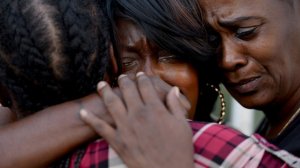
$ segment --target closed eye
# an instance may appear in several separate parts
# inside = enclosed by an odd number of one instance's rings
[[[243,40],[247,40],[254,36],[258,27],[256,26],[252,27],[242,27],[236,28],[235,32],[235,36],[238,38]]]
[[[178,56],[174,55],[167,55],[165,56],[160,56],[158,59],[159,62],[162,63],[176,63],[183,60],[182,59],[182,58]]]

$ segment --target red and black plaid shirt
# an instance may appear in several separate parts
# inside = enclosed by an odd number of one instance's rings
[[[232,168],[237,167],[248,167],[252,168],[257,167],[300,167],[300,159],[270,144],[259,135],[253,135],[248,137],[233,129],[222,125],[212,123],[190,122],[190,124],[194,134],[193,140],[195,151],[194,157],[195,167],[228,167]],[[117,168],[126,167],[106,141],[102,140],[98,140],[90,144],[89,144],[82,157],[77,154],[75,152],[71,158],[69,167],[73,168],[79,166],[81,168]]]

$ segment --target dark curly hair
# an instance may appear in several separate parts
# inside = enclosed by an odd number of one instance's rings
[[[11,95],[10,99],[15,103],[19,111],[18,116],[22,117],[51,105],[81,97],[95,91],[97,82],[102,79],[107,67],[108,58],[109,26],[105,15],[101,9],[101,2],[94,0],[1,0],[0,5],[0,81],[3,86],[7,88]]]

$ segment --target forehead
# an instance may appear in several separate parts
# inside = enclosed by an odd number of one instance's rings
[[[200,3],[205,12],[207,20],[210,22],[216,19],[219,20],[230,20],[239,17],[255,16],[256,17],[264,17],[271,14],[275,11],[281,10],[281,8],[283,8],[281,1],[277,0],[199,0]]]
[[[142,30],[135,24],[131,21],[127,19],[117,19],[117,33],[119,37],[121,45],[128,45],[132,46],[139,41],[144,38],[145,38],[145,36]]]

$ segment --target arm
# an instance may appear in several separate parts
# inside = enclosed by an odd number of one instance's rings
[[[144,103],[139,103],[138,96],[133,97],[135,88],[121,82],[119,84],[123,94],[123,98],[126,106],[110,91],[109,86],[102,86],[100,93],[117,126],[112,128],[102,120],[96,117],[87,110],[81,113],[82,119],[86,122],[101,135],[103,136],[128,167],[192,167],[189,162],[192,158],[196,167],[300,167],[300,159],[282,150],[278,149],[259,136],[255,135],[248,137],[237,131],[229,127],[213,123],[200,123],[190,122],[194,134],[193,138],[189,135],[190,130],[186,128],[186,124],[180,116],[180,111],[187,111],[179,106],[179,102],[175,96],[174,91],[170,92],[166,98],[166,107],[162,106],[162,102],[153,101],[149,104],[145,103],[150,100],[159,100],[149,96],[143,96],[143,91],[154,91],[146,85],[136,84]],[[87,165],[91,159],[88,159],[89,153],[83,157],[82,164]],[[102,155],[106,152],[108,156],[112,156],[110,149],[105,151],[100,151]],[[191,155],[190,144],[194,144],[194,155]],[[88,151],[96,151],[92,149],[95,144],[88,147]],[[93,154],[89,156],[95,156],[95,152]],[[126,92],[130,93],[127,96]],[[97,143],[104,143],[102,141]]]
[[[60,105],[54,106],[41,111],[33,115],[0,128],[0,167],[44,167],[68,152],[72,149],[81,144],[96,137],[96,134],[79,119],[79,114],[80,108],[85,108],[90,110],[96,114],[97,116],[102,118],[108,122],[110,122],[109,116],[105,115],[106,111],[98,95],[94,94],[81,99],[64,103]]]
[[[113,123],[110,115],[106,113],[106,110],[101,99],[97,93],[83,98],[68,102],[45,109],[21,120],[6,125],[0,128],[0,167],[28,167],[32,168],[37,167],[45,167],[80,145],[99,136],[79,118],[79,111],[83,108],[94,114],[108,123]],[[154,83],[155,88],[160,94],[161,99],[167,94],[171,87],[164,82],[155,77],[150,79]],[[180,100],[186,107],[190,106],[187,100],[184,96],[180,95]],[[118,94],[120,94],[117,88],[113,90]]]
[[[185,116],[187,110],[177,98],[180,96],[178,87],[173,87],[169,93],[165,97],[167,106],[162,103],[150,81],[145,75],[139,74],[137,78],[137,87],[126,75],[119,79],[119,84],[122,95],[122,99],[112,92],[107,83],[99,83],[98,88],[101,96],[116,125],[115,127],[112,127],[104,121],[96,117],[86,110],[82,111],[81,114],[84,120],[92,125],[95,129],[112,147],[128,167],[158,168],[169,167],[176,168],[189,167],[193,167],[193,158],[192,133]],[[99,155],[93,155],[92,152],[85,154],[90,155],[83,158],[82,165],[92,165],[95,163],[86,163],[90,161],[95,161],[94,156],[104,156],[112,150],[104,150],[91,149],[93,145],[87,150],[99,152]],[[115,162],[115,158],[112,159],[113,153],[107,155],[110,160],[108,163],[119,164],[119,162]],[[101,160],[95,164],[103,163],[103,159],[99,159]],[[171,105],[172,101],[176,102]],[[86,158],[90,156],[90,159]]]

